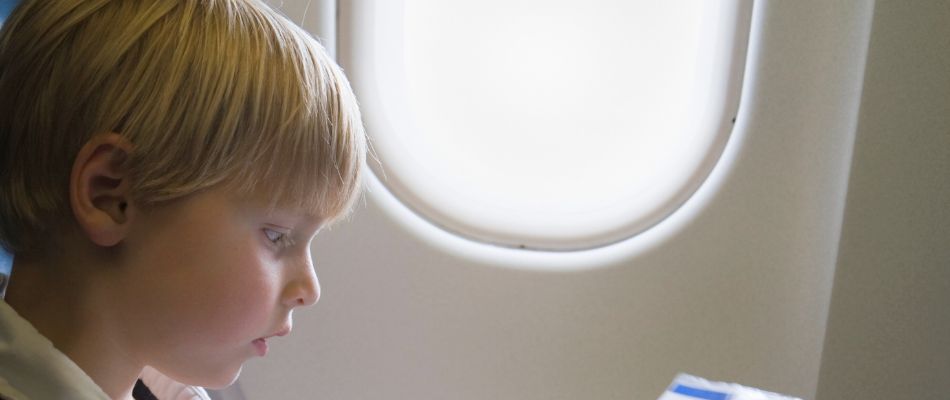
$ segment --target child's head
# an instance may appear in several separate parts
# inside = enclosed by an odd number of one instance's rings
[[[0,225],[0,243],[14,253],[48,252],[51,238],[59,237],[71,224],[70,179],[77,153],[94,136],[114,132],[132,147],[126,158],[115,161],[129,170],[128,193],[141,206],[160,205],[211,188],[223,188],[274,206],[293,206],[331,220],[345,213],[358,191],[365,142],[356,102],[343,74],[312,38],[256,0],[26,0],[5,23],[0,39]]]
[[[125,390],[95,366],[111,371],[137,368],[150,364],[170,376],[196,384],[223,385],[233,379],[248,356],[263,353],[265,338],[288,331],[294,307],[313,303],[320,296],[308,245],[318,228],[346,213],[358,193],[366,143],[356,101],[341,71],[309,35],[256,0],[24,0],[0,31],[0,243],[28,267],[47,264],[57,268],[15,268],[7,301],[18,311],[111,394]],[[43,301],[20,301],[30,296],[31,287]]]

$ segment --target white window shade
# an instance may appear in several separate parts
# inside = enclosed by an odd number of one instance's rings
[[[505,0],[473,1],[419,0],[355,0],[341,3],[339,57],[360,100],[369,133],[381,164],[373,167],[391,192],[422,218],[451,232],[478,241],[510,247],[562,251],[599,247],[628,238],[651,227],[676,210],[697,189],[713,167],[728,138],[738,106],[750,1],[599,1]]]

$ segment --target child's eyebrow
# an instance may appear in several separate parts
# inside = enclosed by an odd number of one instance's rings
[[[283,221],[289,222],[293,230],[308,230],[319,231],[329,219],[325,217],[298,210],[285,210],[275,209],[271,207],[264,207],[261,211],[265,217],[273,218]]]

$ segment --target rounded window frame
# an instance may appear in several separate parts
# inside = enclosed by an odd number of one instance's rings
[[[744,87],[743,83],[751,33],[752,0],[735,0],[736,8],[734,28],[732,32],[731,62],[727,76],[730,89],[725,101],[726,109],[717,120],[713,135],[717,137],[715,145],[705,155],[688,186],[672,201],[645,224],[641,224],[635,230],[616,235],[611,240],[583,243],[578,246],[541,246],[516,240],[504,240],[459,228],[436,216],[419,203],[422,199],[414,199],[388,182],[386,168],[377,160],[369,162],[372,172],[369,181],[370,197],[376,199],[379,205],[412,231],[424,238],[474,256],[472,249],[491,249],[487,252],[503,252],[510,261],[513,253],[530,253],[529,259],[539,254],[555,254],[563,260],[565,254],[581,255],[618,247],[629,247],[634,238],[639,244],[634,247],[649,246],[656,238],[669,236],[669,228],[661,228],[661,225],[676,226],[695,212],[684,209],[689,202],[700,204],[708,200],[709,193],[701,193],[704,187],[714,187],[719,184],[710,182],[714,169],[724,164],[725,150],[735,129]],[[338,39],[336,45],[340,53],[339,61],[347,72],[364,108],[364,116],[371,139],[375,127],[381,125],[380,116],[376,116],[374,107],[366,107],[367,103],[373,104],[372,94],[367,95],[365,88],[359,73],[353,75],[353,70],[359,70],[362,60],[354,59],[349,46],[362,38],[341,28],[345,23],[345,18],[353,18],[353,14],[366,11],[359,8],[367,2],[354,1],[348,6],[340,7],[337,31]],[[362,68],[374,68],[370,59],[370,66]]]

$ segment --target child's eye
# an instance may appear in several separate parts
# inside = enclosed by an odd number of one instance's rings
[[[278,246],[283,247],[287,247],[293,244],[287,234],[271,229],[263,229],[264,233],[269,241]]]

